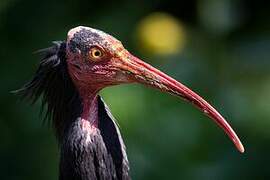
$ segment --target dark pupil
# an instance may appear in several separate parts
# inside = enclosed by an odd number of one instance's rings
[[[96,56],[100,56],[101,55],[100,51],[95,51],[94,54]]]

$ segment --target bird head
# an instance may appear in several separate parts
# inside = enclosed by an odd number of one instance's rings
[[[107,86],[130,82],[129,76],[126,76],[126,71],[124,67],[125,62],[128,60],[128,51],[124,49],[122,43],[113,37],[101,31],[94,29],[80,26],[70,30],[68,33],[67,44],[67,62],[70,74],[76,85],[80,88],[90,90],[99,90]]]
[[[65,125],[65,120],[70,116],[75,119],[80,111],[80,109],[75,113],[63,108],[68,104],[76,107],[82,105],[76,101],[71,100],[77,97],[88,98],[90,94],[95,94],[100,90],[108,86],[129,83],[139,83],[171,94],[181,98],[191,103],[214,121],[218,126],[222,128],[235,145],[240,152],[244,152],[244,148],[241,142],[235,132],[227,122],[210,104],[197,94],[181,83],[155,68],[134,56],[123,47],[122,43],[113,37],[101,31],[87,27],[80,26],[69,30],[66,42],[54,42],[55,46],[39,51],[45,54],[33,79],[26,84],[20,89],[14,92],[20,93],[24,97],[31,99],[34,103],[43,93],[43,104],[47,104],[48,110],[47,115],[52,116],[57,135],[61,139],[62,133],[62,129]]]

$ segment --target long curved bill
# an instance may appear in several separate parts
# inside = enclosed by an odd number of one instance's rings
[[[197,94],[188,88],[184,85],[177,81],[160,71],[139,59],[127,52],[126,52],[124,56],[121,56],[118,66],[118,68],[120,64],[121,71],[125,73],[131,81],[141,83],[171,94],[180,97],[185,100],[190,102],[196,107],[213,120],[218,126],[222,128],[224,132],[228,135],[238,150],[242,153],[244,152],[244,148],[241,142],[238,137],[234,131],[225,119],[220,115],[218,111],[213,108],[210,104]]]

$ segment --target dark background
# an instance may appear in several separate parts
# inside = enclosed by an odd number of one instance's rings
[[[240,137],[246,149],[245,154],[240,154],[230,141],[216,125],[189,104],[176,98],[139,85],[126,85],[107,88],[101,92],[120,125],[127,147],[133,179],[225,179],[270,179],[270,173],[270,130],[270,21],[270,2],[261,0],[204,0],[174,1],[170,0],[120,1],[95,1],[79,0],[60,1],[50,0],[46,1],[28,0],[0,0],[0,7],[0,107],[0,180],[57,179],[59,154],[57,144],[50,127],[43,124],[39,115],[40,103],[31,107],[29,103],[19,101],[10,91],[18,88],[32,76],[38,64],[38,56],[32,53],[38,49],[50,46],[52,40],[65,40],[68,30],[80,24],[104,30],[116,37],[134,54],[192,88],[215,106],[232,125]],[[147,23],[151,25],[151,15],[161,12],[166,15],[165,20],[174,24],[183,31],[176,32],[182,38],[175,40],[182,45],[174,47],[177,51],[173,53],[165,51],[173,44],[169,42],[161,48],[166,50],[161,54],[159,48],[154,48],[159,38],[152,37],[150,32],[146,37],[141,35]],[[151,38],[155,40],[150,47],[146,45]],[[156,32],[162,31],[165,26],[160,25]],[[154,22],[159,24],[158,17]]]

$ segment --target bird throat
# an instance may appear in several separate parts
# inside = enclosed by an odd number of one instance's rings
[[[91,127],[97,128],[98,126],[98,109],[97,94],[93,94],[93,95],[86,97],[83,98],[83,109],[82,113],[81,118],[83,125],[86,128],[90,126]]]
[[[99,124],[98,113],[98,96],[96,92],[97,91],[90,92],[90,94],[88,90],[88,93],[80,93],[80,94],[82,98],[82,112],[80,120],[81,122],[82,130],[92,134],[95,134],[98,129]]]

